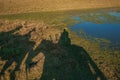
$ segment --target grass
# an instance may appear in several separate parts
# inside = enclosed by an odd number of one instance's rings
[[[68,24],[75,23],[75,20],[71,17],[72,15],[77,16],[79,17],[80,15],[80,18],[85,20],[87,21],[91,21],[97,23],[103,23],[107,21],[112,22],[119,22],[120,20],[120,19],[105,12],[103,11],[108,9],[110,8],[103,8],[101,9],[96,9],[80,10],[73,10],[63,11],[65,10],[61,11],[57,11],[49,12],[51,11],[45,12],[36,12],[24,13],[14,14],[0,15],[0,19],[5,19],[14,20],[18,19],[25,20],[36,20],[40,21],[40,20],[45,22],[48,23],[52,23],[57,24],[62,22],[63,24],[65,21],[65,25],[66,23]],[[104,17],[107,19],[105,20],[100,17]],[[120,8],[116,9],[119,10],[119,9]],[[95,13],[97,14],[94,14]],[[92,15],[93,14],[95,15]]]
[[[76,34],[75,33],[70,31],[68,28],[68,26],[73,24],[78,22],[70,16],[76,15],[74,16],[80,16],[80,18],[81,18],[88,21],[92,21],[96,23],[104,23],[104,21],[98,20],[96,19],[100,17],[99,16],[107,17],[108,20],[116,22],[117,21],[119,21],[118,18],[112,16],[108,14],[98,15],[94,15],[92,16],[88,14],[87,18],[84,14],[84,12],[78,11],[64,11],[60,12],[34,12],[28,13],[14,14],[0,15],[0,19],[2,20],[6,19],[4,20],[16,20],[16,19],[20,20],[24,20],[29,21],[29,20],[38,21],[42,21],[46,23],[46,24],[50,24],[52,27],[53,28],[58,29],[62,31],[65,28],[67,28],[72,42],[72,44],[76,44],[76,45],[84,47],[89,54],[93,59],[102,71],[106,73],[109,73],[109,70],[116,70],[114,71],[119,77],[120,67],[119,69],[120,61],[119,62],[120,55],[120,51],[115,50],[111,50],[108,48],[107,47],[103,49],[101,49],[100,44],[102,42],[109,43],[109,42],[103,39],[96,39],[95,37],[96,42],[92,42],[92,41],[86,38],[76,36]],[[9,49],[5,49],[5,50],[7,54],[10,50],[12,52],[11,48],[9,51]],[[105,72],[104,67],[109,67]],[[85,11],[86,14],[89,11]],[[4,24],[0,23],[1,26]],[[108,74],[107,77],[109,78]]]

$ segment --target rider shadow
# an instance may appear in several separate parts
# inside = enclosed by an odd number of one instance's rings
[[[26,69],[26,74],[30,69],[30,68],[36,65],[39,61],[34,62],[31,60],[41,52],[44,54],[45,58],[42,75],[40,79],[41,80],[97,80],[98,78],[101,80],[106,80],[106,79],[103,73],[102,73],[94,62],[86,51],[81,47],[76,45],[72,45],[69,37],[69,33],[64,29],[58,42],[59,43],[55,43],[51,40],[47,40],[43,39],[40,44],[34,51],[33,48],[36,42],[30,41],[30,35],[34,30],[34,29],[32,30],[28,33],[24,35],[14,34],[13,33],[21,29],[20,25],[19,27],[13,30],[6,32],[1,32],[0,35],[0,56],[1,60],[5,60],[7,61],[3,67],[0,73],[0,77],[4,77],[4,74],[7,70],[13,63],[14,62],[16,62],[15,68],[12,70],[10,70],[10,80],[15,80],[16,78],[16,71],[20,71],[20,67],[26,55],[28,55],[29,56],[25,59]],[[27,74],[26,75],[27,77]]]
[[[31,68],[29,67],[32,62],[32,58],[33,58],[40,52],[42,52],[43,53],[45,57],[45,61],[44,62],[42,75],[40,79],[38,80],[99,80],[106,80],[106,78],[102,72],[100,70],[95,63],[91,58],[87,52],[86,52],[84,48],[81,47],[76,45],[72,45],[69,37],[69,33],[64,29],[58,42],[59,43],[53,43],[53,41],[49,40],[42,40],[40,45],[35,49],[34,54],[30,55],[29,55],[28,59],[29,59],[26,64],[28,65],[27,68],[27,69]],[[37,79],[36,77],[35,79]]]
[[[12,70],[8,70],[10,74],[10,80],[15,80],[16,76],[16,71],[20,71],[20,67],[22,63],[23,60],[27,54],[27,52],[29,52],[31,50],[35,43],[34,42],[29,40],[30,39],[30,35],[32,31],[33,33],[34,29],[30,31],[26,34],[25,35],[13,34],[14,32],[19,31],[22,27],[23,26],[19,26],[15,29],[7,32],[1,32],[0,35],[0,47],[1,45],[0,52],[0,56],[1,60],[4,60],[2,61],[6,60],[6,63],[4,64],[0,73],[0,77],[1,79],[4,78],[5,80],[6,76],[5,78],[5,73],[10,66],[15,62],[16,64],[14,69]]]

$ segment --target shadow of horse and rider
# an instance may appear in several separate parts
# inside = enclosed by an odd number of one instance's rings
[[[28,34],[23,35],[17,34],[13,34],[14,32],[19,31],[22,27],[23,26],[18,26],[18,27],[14,29],[7,32],[0,32],[0,59],[4,61],[5,59],[6,61],[6,62],[3,66],[0,72],[0,77],[6,79],[5,76],[5,71],[14,63],[12,62],[16,62],[15,68],[13,70],[9,71],[10,75],[10,80],[16,80],[16,72],[21,70],[20,67],[26,55],[28,55],[28,56],[25,62],[26,66],[26,73],[29,74],[29,71],[32,66],[38,64],[38,61],[34,62],[31,60],[41,52],[44,54],[45,58],[44,64],[43,66],[43,70],[41,78],[35,78],[35,80],[98,80],[99,77],[99,80],[106,80],[106,78],[89,55],[85,50],[85,49],[79,46],[71,44],[71,40],[69,37],[69,33],[64,29],[57,43],[55,43],[51,40],[49,40],[43,39],[40,44],[39,44],[35,50],[33,50],[33,48],[35,44],[35,42],[30,40],[31,35],[32,34],[30,33],[35,31],[35,29],[32,30],[27,33]],[[27,77],[26,80],[29,80],[29,77]]]

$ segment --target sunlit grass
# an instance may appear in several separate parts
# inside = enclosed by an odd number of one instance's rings
[[[72,40],[72,44],[76,44],[76,45],[84,47],[86,49],[93,59],[98,59],[94,61],[99,65],[97,66],[99,66],[101,62],[104,63],[102,64],[107,63],[109,65],[113,65],[118,72],[120,71],[119,64],[120,66],[120,60],[119,62],[120,55],[120,51],[118,50],[112,50],[107,47],[110,42],[105,39],[102,39],[94,38],[94,41],[91,41],[91,40],[87,38],[79,37],[74,33],[70,31],[67,27],[70,25],[77,23],[79,23],[74,19],[72,17],[73,15],[78,16],[84,20],[89,21],[91,21],[95,23],[100,23],[98,24],[102,23],[107,22],[100,18],[101,16],[104,17],[111,22],[116,22],[118,21],[119,23],[119,19],[117,17],[113,16],[110,15],[105,13],[103,14],[98,14],[94,15],[88,14],[88,16],[87,16],[82,12],[81,14],[81,11],[65,11],[61,12],[38,12],[26,13],[16,14],[0,15],[0,19],[17,20],[15,19],[26,20],[43,21],[47,24],[49,24],[54,28],[56,28],[62,30],[65,28],[67,28],[70,34],[71,40]],[[106,46],[103,50],[100,46],[101,43],[106,44],[108,44],[104,46]],[[3,23],[0,23],[0,27],[2,24]],[[85,36],[83,37],[87,37],[89,36]],[[101,57],[102,59],[102,61],[101,61]],[[5,50],[8,51],[10,50]],[[85,13],[87,13],[86,11]],[[94,11],[93,12],[94,14]]]

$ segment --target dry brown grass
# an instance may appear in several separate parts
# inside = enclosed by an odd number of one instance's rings
[[[54,34],[55,36],[55,34],[59,34],[62,32],[59,30],[51,28],[51,26],[50,25],[46,25],[44,22],[26,21],[16,20],[12,21],[4,20],[0,20],[1,25],[0,26],[0,32],[5,32],[5,33],[9,31],[14,29],[20,25],[24,26],[20,29],[21,30],[15,32],[12,34],[9,35],[13,35],[17,33],[21,35],[22,36],[26,34],[34,28],[35,28],[35,32],[34,30],[31,34],[30,41],[36,42],[35,43],[35,45],[33,47],[34,49],[40,44],[43,39],[49,40],[49,38],[50,40],[49,35],[51,35],[53,40],[55,40]],[[35,78],[39,79],[41,76],[43,68],[45,56],[44,55],[42,52],[39,52],[38,55],[33,58],[32,61],[36,61],[40,60],[39,61],[36,66],[31,68],[29,73],[28,74],[28,80],[34,80]],[[16,75],[16,79],[19,80],[26,80],[26,65],[25,67],[26,60],[28,56],[28,53],[26,53],[26,54],[20,65],[20,71],[19,71],[15,73]],[[14,61],[8,68],[5,72],[5,75],[4,75],[6,80],[10,80],[10,71],[14,70],[14,69],[17,64],[18,63]],[[2,60],[0,56],[0,71],[1,71],[3,67],[7,60]],[[0,80],[4,80],[4,78],[2,75],[0,79]],[[23,42],[18,43],[21,44],[23,44]],[[16,42],[15,44],[17,44]]]
[[[16,13],[31,12],[49,11],[64,10],[80,9],[98,8],[113,7],[120,7],[120,5],[119,0],[75,0],[77,1],[73,0],[0,0],[0,14]]]
[[[7,32],[14,29],[18,26],[21,25],[23,26],[20,30],[13,33],[12,35],[16,34],[17,33],[24,36],[26,34],[34,28],[35,28],[35,31],[32,32],[31,35],[30,39],[27,41],[31,41],[35,42],[35,45],[33,47],[34,50],[40,44],[43,39],[50,40],[50,34],[52,38],[54,43],[56,43],[55,34],[58,34],[60,37],[60,35],[62,31],[54,28],[50,25],[45,24],[44,22],[30,21],[14,20],[16,21],[1,20],[0,23],[0,32]],[[81,46],[85,48],[88,52],[97,65],[105,75],[108,78],[106,79],[117,80],[115,72],[112,61],[113,57],[114,59],[113,55],[111,59],[111,56],[107,54],[109,54],[109,52],[101,51],[97,43],[92,43],[89,41],[87,41],[84,39],[79,38],[72,33],[68,32],[71,34],[69,34],[71,38],[72,44],[76,44]],[[35,66],[30,69],[30,72],[28,72],[28,80],[34,80],[35,78],[38,79],[42,76],[43,72],[43,67],[45,59],[45,56],[43,52],[39,52],[36,56],[32,58],[32,62],[39,61]],[[20,65],[20,71],[16,71],[16,80],[26,80],[26,72],[25,67],[26,61],[25,63],[27,56],[28,58],[28,53],[24,53],[26,54],[24,58],[23,60],[22,58],[22,63]],[[64,52],[64,54],[66,54],[66,50],[65,52],[63,48],[62,50],[61,47],[58,47],[51,51],[52,54],[48,54],[50,58],[50,60],[55,61],[56,57],[54,56],[53,55],[60,52]],[[5,76],[6,80],[10,80],[10,71],[14,70],[15,67],[17,62],[14,61],[11,65],[12,66],[9,66],[5,72]],[[7,60],[1,60],[0,58],[0,71],[1,71],[6,61]],[[53,63],[51,62],[50,62],[46,65],[50,65],[52,63],[53,66]],[[19,45],[23,44],[25,42],[20,42]],[[61,67],[63,66],[65,65],[61,65]],[[52,74],[50,73],[48,72],[48,74]],[[5,79],[0,79],[3,80]]]

